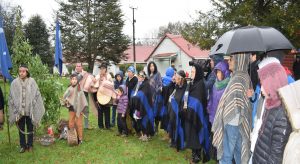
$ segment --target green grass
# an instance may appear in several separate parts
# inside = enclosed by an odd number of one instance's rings
[[[115,136],[117,131],[116,127],[111,130],[100,130],[96,128],[84,131],[84,142],[82,145],[73,147],[68,146],[66,140],[56,140],[54,145],[46,147],[37,142],[34,143],[34,150],[32,153],[26,152],[22,154],[19,153],[19,138],[17,129],[15,125],[10,128],[11,140],[11,146],[8,141],[7,131],[7,127],[5,124],[5,129],[0,132],[0,164],[13,163],[58,163],[56,164],[63,163],[173,163],[189,163],[189,159],[191,158],[191,150],[186,150],[178,152],[173,148],[169,148],[167,141],[161,140],[165,132],[161,131],[148,142],[143,142],[134,136],[129,136],[125,138]],[[90,119],[92,127],[97,127],[97,121],[95,116],[90,113]],[[68,114],[67,109],[62,108],[61,117],[64,118],[68,118]],[[3,88],[2,82],[0,87]],[[211,161],[208,163],[216,163]]]

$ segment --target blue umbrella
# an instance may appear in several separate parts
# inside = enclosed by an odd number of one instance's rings
[[[60,27],[59,21],[57,21],[56,24],[56,29],[55,44],[55,65],[57,68],[61,77],[62,74],[62,63],[63,65],[62,56],[62,46],[61,42]]]
[[[4,32],[3,25],[3,20],[1,16],[0,18],[0,58],[1,62],[0,63],[1,71],[3,76],[10,81],[14,80],[13,79],[9,72],[9,69],[12,68],[12,64],[11,60],[7,46],[7,45]]]

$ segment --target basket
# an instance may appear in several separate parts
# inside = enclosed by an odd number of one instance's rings
[[[78,145],[77,133],[74,127],[73,129],[69,129],[67,132],[67,141],[69,146],[74,146]]]
[[[48,135],[44,135],[44,136],[40,138],[40,141],[41,145],[46,146],[48,146],[54,143],[55,140],[54,137]]]

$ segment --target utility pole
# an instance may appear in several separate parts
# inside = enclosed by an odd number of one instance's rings
[[[136,21],[134,16],[135,14],[134,15],[134,10],[138,8],[130,7],[132,9],[133,13],[133,19],[132,23],[133,27],[133,52],[134,66],[135,70],[136,68],[136,58],[135,43],[135,23]]]

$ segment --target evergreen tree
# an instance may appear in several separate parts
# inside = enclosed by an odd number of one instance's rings
[[[70,0],[66,3],[63,1],[59,2],[61,7],[58,13],[59,19],[61,23],[61,32],[64,56],[68,61],[73,62],[77,61],[86,62],[89,64],[89,70],[91,70],[96,56],[100,55],[104,61],[112,61],[116,63],[120,62],[121,59],[125,57],[123,53],[127,48],[129,43],[129,38],[122,33],[122,29],[124,25],[124,21],[122,19],[122,14],[118,0],[101,1],[97,0],[89,0],[85,1],[77,0]]]
[[[12,56],[13,74],[16,75],[18,74],[18,67],[22,64],[26,64],[28,65],[31,60],[32,54],[32,49],[31,45],[25,40],[24,32],[23,34],[22,27],[21,16],[22,10],[20,6],[18,6],[16,16],[16,29],[14,33],[14,35],[12,47]]]
[[[198,19],[191,23],[187,25],[187,27],[184,31],[184,36],[190,41],[198,44],[202,47],[209,49],[215,42],[224,32],[234,28],[251,25],[258,26],[270,26],[275,28],[282,32],[292,43],[296,47],[300,47],[300,20],[299,22],[300,14],[300,5],[299,0],[246,0],[229,0],[211,0],[214,8],[210,11],[206,13],[200,13]]]
[[[25,32],[25,36],[28,41],[32,47],[32,54],[39,55],[43,63],[47,65],[52,68],[53,64],[53,56],[50,52],[50,48],[49,35],[47,30],[46,25],[41,16],[37,15],[35,15],[30,18],[27,24],[24,25]]]

